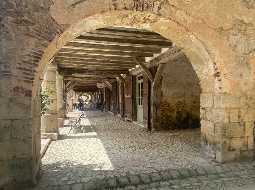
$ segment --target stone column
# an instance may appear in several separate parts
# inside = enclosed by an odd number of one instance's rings
[[[57,105],[58,121],[58,128],[61,127],[63,127],[65,115],[65,111],[64,98],[64,87],[63,76],[61,75],[57,72],[56,73],[56,87]]]
[[[50,66],[49,64],[47,71],[44,76],[44,79],[42,83],[42,90],[47,92],[49,96],[50,101],[50,105],[48,105],[48,109],[45,114],[41,117],[41,125],[42,133],[46,134],[46,135],[50,136],[51,139],[56,140],[58,135],[58,121],[57,102],[56,83],[56,66],[51,64]]]

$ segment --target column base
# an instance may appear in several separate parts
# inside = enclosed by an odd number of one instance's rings
[[[41,136],[42,139],[49,139],[53,141],[59,140],[58,139],[59,134],[57,133],[42,133]]]
[[[58,126],[58,121],[57,114],[46,114],[41,117],[41,127],[42,133],[57,133],[57,134],[59,133]]]

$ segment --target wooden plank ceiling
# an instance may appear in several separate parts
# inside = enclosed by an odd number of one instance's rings
[[[168,48],[172,46],[172,43],[158,34],[150,31],[119,27],[111,27],[107,28],[99,29],[92,32],[84,33],[74,40],[71,41],[58,52],[55,57],[55,62],[57,63],[59,72],[64,75],[65,81],[74,81],[81,90],[81,86],[88,87],[85,89],[93,89],[96,85],[96,84],[105,80],[113,80],[121,74],[127,74],[131,68],[137,67],[134,58],[135,58],[139,61],[144,62],[146,57],[152,57],[154,54],[161,53],[162,48]]]

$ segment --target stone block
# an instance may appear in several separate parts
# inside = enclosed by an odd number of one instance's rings
[[[47,133],[58,133],[58,125],[57,114],[46,114],[41,117],[41,124],[42,132]]]
[[[245,127],[243,123],[230,123],[225,125],[226,127],[226,133],[227,137],[233,138],[237,138],[244,137],[245,135]]]
[[[3,78],[1,79],[0,80],[0,98],[2,97],[6,97],[10,96],[11,92],[11,87],[10,89],[11,84],[11,80],[10,80],[7,78]]]
[[[247,122],[251,122],[255,120],[255,109],[248,108],[246,109],[241,109],[241,114],[242,120]]]
[[[220,139],[227,136],[227,130],[228,124],[224,123],[215,123],[215,136],[219,139]]]
[[[129,176],[130,183],[133,185],[137,185],[141,183],[140,179],[138,175],[133,175]]]
[[[213,122],[209,121],[202,120],[201,123],[201,130],[202,134],[208,134],[213,135],[215,134],[215,130]]]
[[[241,151],[240,154],[240,160],[243,159],[247,160],[247,159],[251,161],[255,160],[254,159],[254,154],[255,156],[254,150],[247,150],[245,151]]]
[[[213,109],[210,116],[209,114],[208,116],[209,120],[215,122],[221,122],[225,123],[228,122],[228,115],[226,111],[224,110],[226,109]]]
[[[228,149],[232,151],[239,150],[243,149],[244,143],[244,138],[231,138],[230,140],[230,144]],[[244,149],[246,149],[245,147]]]
[[[12,121],[11,132],[11,138],[13,139],[17,139],[22,140],[31,139],[32,137],[32,120],[24,119],[26,120],[14,120]]]
[[[255,129],[254,122],[245,122],[245,136],[248,137],[254,137],[254,135],[255,131],[254,133]]]
[[[207,75],[206,80],[201,80],[200,83],[202,89],[204,93],[210,93],[214,91],[214,89],[215,79],[212,77],[209,78]]]
[[[247,137],[247,140],[248,150],[254,150],[255,146],[254,137]]]
[[[239,109],[231,109],[229,113],[230,122],[239,122],[240,121],[240,117],[241,115]]]
[[[83,188],[82,184],[74,184],[73,186],[72,184],[71,190],[83,190]]]
[[[31,98],[29,97],[13,97],[11,98],[0,98],[0,119],[30,119],[31,117]]]
[[[116,177],[112,177],[108,179],[107,178],[107,183],[109,188],[116,188],[117,186],[117,181]]]
[[[31,157],[26,157],[28,158],[17,158],[10,160],[9,161],[9,167],[11,175],[18,183],[21,182],[27,181],[31,181],[32,179],[32,166]]]
[[[161,177],[159,173],[155,172],[153,173],[151,173],[150,176],[153,182],[156,182],[161,180]]]
[[[126,176],[122,176],[117,178],[118,182],[118,184],[121,186],[119,187],[123,187],[126,186],[130,184],[129,180]]]
[[[0,160],[7,160],[11,158],[12,156],[12,152],[9,150],[11,150],[11,146],[9,142],[1,142],[0,145],[0,151],[1,149],[0,154]]]
[[[10,176],[6,174],[9,174],[9,170],[8,163],[9,162],[3,161],[0,160],[0,187],[4,186],[2,185],[8,183],[10,180]]]
[[[217,108],[240,108],[240,97],[232,96],[234,95],[224,94],[218,94],[214,96],[214,107]]]
[[[11,141],[11,150],[10,150],[15,157],[22,158],[31,157],[32,155],[32,141],[29,139],[25,140],[13,139]]]
[[[8,141],[11,137],[11,131],[12,121],[10,120],[1,120],[0,125],[0,143],[3,142]]]
[[[150,176],[147,174],[140,174],[140,178],[142,182],[142,183],[147,184],[152,182]]]
[[[220,150],[222,151],[217,150],[216,153],[216,161],[221,162],[219,163],[231,162],[229,161],[234,161],[240,158],[240,150],[234,151],[228,151]]]
[[[207,94],[203,93],[202,93],[200,97],[200,103],[202,108],[214,107],[213,106],[213,95],[210,93],[205,93]]]

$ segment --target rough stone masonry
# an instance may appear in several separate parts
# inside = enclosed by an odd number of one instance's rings
[[[71,2],[59,0],[25,0],[21,1],[11,0],[0,1],[0,116],[0,188],[11,189],[20,184],[25,185],[37,182],[40,169],[40,101],[39,95],[40,83],[48,64],[61,47],[82,33],[109,26],[126,26],[146,29],[160,34],[180,47],[189,60],[197,75],[201,89],[200,105],[202,141],[205,154],[209,157],[219,162],[224,162],[246,158],[254,158],[254,141],[255,91],[254,87],[255,45],[255,11],[254,0],[240,0],[236,1],[228,0],[199,0],[195,1],[179,0],[92,0]]]

